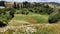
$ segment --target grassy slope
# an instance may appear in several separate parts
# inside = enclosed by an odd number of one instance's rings
[[[37,15],[36,13],[35,15],[28,15],[26,16],[27,15],[15,14],[15,17],[11,20],[11,22],[9,22],[9,25],[6,27],[5,28],[0,28],[0,34],[28,34],[29,33],[31,34],[32,31],[34,32],[33,34],[60,34],[60,24],[28,24],[27,26],[26,23],[29,23],[29,21],[27,20],[27,18],[34,18],[34,19],[38,19],[41,20],[40,22],[43,22],[44,20],[46,20],[45,22],[47,22],[48,19],[48,16],[47,15]],[[42,19],[39,19],[42,18]],[[39,17],[41,17],[39,18]],[[1,32],[1,31],[3,31]],[[43,21],[42,20],[43,20]],[[18,26],[19,25],[19,26]],[[4,32],[4,33],[3,33]]]
[[[37,21],[39,20],[40,23],[42,22],[43,24],[44,22],[47,23],[48,17],[47,15],[38,15],[37,13],[36,15],[25,15],[25,16],[24,15],[19,15],[19,14],[18,15],[15,15],[15,17],[14,17],[16,20],[25,20],[25,21],[28,21],[29,18],[31,18],[37,20]],[[18,15],[19,15],[19,16]],[[45,21],[44,21],[45,20]]]
[[[60,24],[35,24],[35,25],[23,25],[23,26],[21,25],[21,26],[8,26],[5,28],[0,29],[0,34],[3,33],[3,34],[13,34],[14,33],[14,34],[28,34],[29,33],[29,34],[32,34],[33,33],[33,34],[60,34]],[[2,30],[2,33],[1,30]],[[3,30],[2,30],[3,29]],[[5,29],[5,30],[4,29]],[[4,32],[4,33],[3,32]]]
[[[48,16],[46,15],[41,15],[37,14],[31,15],[27,15],[15,14],[15,16],[9,24],[10,25],[19,25],[23,23],[24,24],[25,23],[29,23],[34,24],[37,23],[35,24],[42,23],[48,23]]]

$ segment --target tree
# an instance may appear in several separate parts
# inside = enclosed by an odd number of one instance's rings
[[[28,15],[29,13],[27,9],[26,8],[22,10],[21,13],[21,14]]]
[[[23,8],[29,8],[30,7],[30,3],[26,1],[24,2],[23,3]]]
[[[49,5],[46,5],[43,7],[48,8],[49,8]]]
[[[14,9],[17,9],[16,2],[14,2]]]
[[[5,1],[0,1],[0,6],[5,6],[5,3],[4,5]]]
[[[17,9],[19,9],[19,2],[17,5]]]
[[[12,17],[13,18],[14,17],[15,9],[11,9],[9,13]]]
[[[59,13],[52,13],[49,17],[48,22],[51,23],[55,23],[59,21],[60,17]]]

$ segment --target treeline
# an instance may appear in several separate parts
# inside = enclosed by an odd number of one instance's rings
[[[18,13],[25,14],[29,14],[29,12],[40,14],[51,14],[53,12],[53,8],[49,7],[49,5],[47,4],[45,5],[44,3],[40,4],[42,3],[38,3],[34,2],[36,3],[32,3],[25,1],[27,2],[23,2],[23,6],[20,6],[19,8],[19,3],[16,7],[16,2],[14,2],[14,9],[23,10],[18,12]],[[21,8],[20,9],[20,7],[21,7]]]
[[[49,7],[47,3],[46,5],[43,3],[37,3],[35,2],[31,3],[26,1],[21,3],[14,2],[14,4],[13,8],[18,9],[29,8],[40,7],[44,7],[48,8]]]

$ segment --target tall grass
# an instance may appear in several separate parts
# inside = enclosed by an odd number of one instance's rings
[[[29,25],[17,26],[14,27],[14,26],[7,28],[9,27],[5,27],[8,29],[4,32],[0,32],[2,34],[2,33],[7,34],[60,34],[60,24],[38,24],[34,25]]]

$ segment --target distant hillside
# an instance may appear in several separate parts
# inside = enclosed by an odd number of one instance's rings
[[[46,4],[51,4],[55,5],[60,6],[60,3],[52,2],[43,2]]]
[[[60,3],[52,2],[49,3],[60,6]]]

